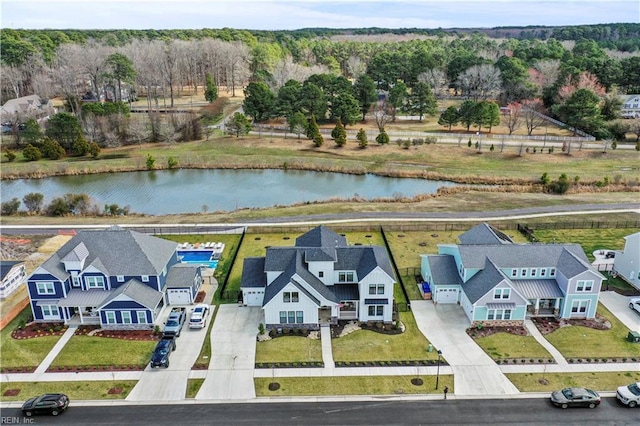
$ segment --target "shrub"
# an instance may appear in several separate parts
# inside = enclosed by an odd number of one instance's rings
[[[172,169],[176,167],[178,163],[178,161],[172,156],[170,156],[167,161],[167,165],[169,169]]]
[[[259,331],[260,336],[265,334],[265,327],[263,323],[260,323],[258,327]]]
[[[20,201],[17,197],[12,199],[1,203],[0,208],[0,212],[4,215],[13,215],[17,214],[20,206]]]
[[[155,169],[155,158],[149,154],[148,153],[146,160],[146,165],[147,169],[151,170]]]
[[[37,161],[41,159],[42,155],[41,151],[36,147],[30,144],[28,146],[24,148],[22,152],[23,156],[26,161]]]
[[[5,151],[5,155],[7,159],[7,161],[12,162],[16,159],[16,155],[12,150],[8,149]]]

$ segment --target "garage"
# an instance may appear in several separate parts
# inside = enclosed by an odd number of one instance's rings
[[[243,289],[243,303],[249,306],[262,306],[263,301],[264,297],[264,289],[259,289],[252,288],[248,289]]]
[[[436,297],[435,301],[438,303],[449,304],[458,303],[458,292],[459,292],[457,288],[438,288],[436,293]]]
[[[167,291],[168,305],[176,305],[191,304],[193,300],[190,289],[180,288],[174,289],[168,289]]]

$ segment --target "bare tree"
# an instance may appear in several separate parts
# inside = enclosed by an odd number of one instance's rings
[[[127,55],[132,61],[137,72],[136,77],[136,83],[138,86],[137,93],[141,93],[140,87],[143,87],[146,95],[148,112],[158,108],[158,89],[162,84],[162,77],[159,69],[159,65],[162,55],[162,42],[158,41],[151,41],[135,40],[123,48]]]
[[[425,82],[432,88],[434,96],[438,99],[441,99],[445,96],[448,89],[448,81],[446,77],[446,73],[442,70],[438,69],[430,69],[420,74],[419,74],[417,78],[419,82]]]
[[[383,130],[386,124],[393,120],[394,116],[394,112],[395,108],[391,105],[384,101],[376,104],[372,110],[371,113],[374,118],[379,131]]]
[[[532,77],[532,82],[538,86],[540,94],[545,89],[553,85],[557,80],[560,75],[560,60],[556,59],[548,59],[537,61],[534,66],[535,72]]]
[[[514,102],[506,106],[507,110],[502,116],[502,121],[509,131],[509,135],[510,135],[521,126],[522,110],[522,106],[519,102]]]
[[[14,98],[18,98],[24,95],[24,88],[23,84],[24,82],[22,70],[16,66],[12,66],[1,63],[0,66],[0,72],[2,76],[0,80],[3,92],[12,93]]]
[[[273,82],[273,86],[270,88],[275,92],[289,80],[295,80],[303,83],[308,77],[314,74],[321,74],[328,73],[328,69],[326,67],[317,65],[309,66],[303,66],[294,62],[291,56],[287,56],[275,64],[273,74],[272,72]]]
[[[227,90],[231,89],[232,97],[235,97],[235,89],[238,84],[242,86],[247,82],[250,75],[249,61],[250,57],[249,48],[242,42],[238,41],[224,45],[223,58],[223,62],[225,74],[225,81],[227,86]]]
[[[350,76],[354,79],[356,79],[366,72],[367,65],[359,56],[351,55],[346,62],[347,69]]]
[[[465,96],[471,97],[474,101],[485,100],[496,93],[501,87],[502,83],[499,70],[492,65],[486,64],[473,66],[461,73],[458,78],[457,85]]]
[[[170,95],[170,107],[173,108],[175,97],[174,92],[178,74],[178,64],[180,53],[179,47],[176,42],[172,40],[164,43],[162,47],[162,53],[159,59],[159,68],[163,81],[163,93],[167,87]]]
[[[523,100],[521,106],[522,115],[524,119],[527,130],[527,134],[531,135],[534,130],[542,125],[546,122],[544,118],[544,114],[546,111],[543,104],[542,100],[539,99]]]

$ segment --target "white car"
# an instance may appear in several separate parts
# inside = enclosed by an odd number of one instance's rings
[[[629,308],[639,313],[640,313],[640,298],[631,298],[629,302]]]
[[[191,313],[189,321],[189,328],[204,328],[206,325],[206,321],[209,311],[209,306],[205,304],[200,304],[195,306]]]
[[[640,382],[636,383],[633,383],[627,386],[621,386],[617,388],[616,396],[619,401],[624,404],[631,408],[636,407],[640,405]]]

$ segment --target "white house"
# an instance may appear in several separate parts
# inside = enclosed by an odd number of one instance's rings
[[[244,305],[261,306],[265,316],[266,328],[297,327],[315,329],[322,325],[334,324],[341,320],[371,321],[389,323],[393,317],[393,295],[395,280],[389,257],[384,246],[348,246],[344,237],[323,226],[319,226],[297,238],[293,247],[268,247],[265,257],[244,259],[241,287]]]
[[[2,123],[8,123],[21,124],[25,122],[30,118],[34,118],[39,121],[47,118],[55,112],[52,101],[47,99],[42,99],[37,95],[26,96],[9,100],[1,107],[0,112]]]
[[[615,251],[614,268],[615,273],[636,288],[640,290],[640,232],[625,236],[625,246],[623,251]]]
[[[12,261],[0,260],[1,283],[0,286],[0,299],[3,299],[7,297],[17,289],[21,285],[26,282],[26,271],[24,263],[21,261]]]
[[[635,118],[640,118],[640,95],[626,95],[621,97],[623,102],[621,110],[621,117],[624,118],[634,119]]]

